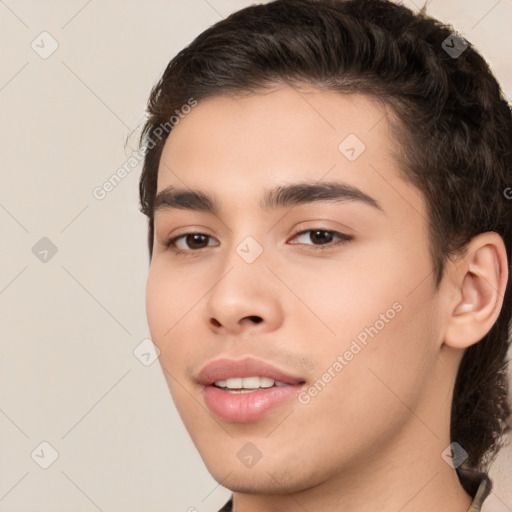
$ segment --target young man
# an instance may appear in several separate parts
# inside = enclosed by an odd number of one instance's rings
[[[147,287],[147,314],[153,340],[160,350],[160,362],[179,413],[210,473],[234,495],[222,510],[240,512],[273,511],[458,512],[479,510],[491,487],[485,472],[507,427],[510,412],[505,367],[511,311],[510,261],[512,242],[511,112],[483,59],[469,44],[437,21],[384,0],[279,0],[243,9],[205,31],[172,60],[152,92],[142,141],[147,151],[140,186],[142,210],[148,216],[151,263]]]

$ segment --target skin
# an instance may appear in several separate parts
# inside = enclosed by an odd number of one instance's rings
[[[261,93],[242,97],[217,97],[202,101],[172,131],[164,147],[158,174],[158,193],[170,186],[204,192],[219,206],[216,214],[183,208],[163,208],[155,213],[155,240],[147,287],[147,313],[152,339],[161,351],[160,361],[175,404],[192,439],[214,479],[233,491],[235,512],[285,511],[466,511],[471,500],[459,484],[456,473],[440,456],[449,444],[450,398],[463,349],[482,338],[497,318],[506,281],[506,257],[500,237],[490,232],[474,238],[465,256],[449,262],[439,289],[435,285],[428,245],[425,203],[420,192],[404,180],[392,155],[400,149],[391,132],[384,108],[366,97],[281,85]],[[306,391],[349,349],[354,339],[398,302],[402,308],[306,405],[294,398],[253,423],[236,423],[220,420],[207,409],[196,376],[206,363],[221,357],[237,359],[249,355],[304,378]],[[382,210],[358,200],[324,201],[267,209],[259,203],[267,190],[292,183],[320,183],[341,180],[375,199]],[[205,233],[208,246],[193,248],[181,237],[178,253],[165,246],[169,238],[192,232]],[[337,148],[348,134],[356,134],[367,148],[351,162]],[[264,251],[252,264],[244,261],[235,249],[248,235],[254,238]],[[303,230],[337,231],[353,237],[342,243],[336,238],[319,248],[318,239]],[[261,459],[249,469],[236,455],[250,441],[261,453]]]

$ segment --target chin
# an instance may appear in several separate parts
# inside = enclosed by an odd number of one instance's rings
[[[304,470],[307,468],[299,468],[293,464],[293,469],[285,462],[278,466],[270,464],[264,465],[261,459],[254,467],[250,468],[241,467],[241,464],[231,465],[206,464],[207,469],[214,479],[224,487],[234,492],[249,494],[258,494],[277,495],[300,492],[316,484],[315,480],[318,476],[312,467],[309,475]]]
[[[250,471],[242,475],[234,472],[227,475],[217,475],[212,473],[213,478],[224,487],[234,492],[245,494],[279,495],[289,493],[294,493],[304,489],[296,483],[291,485],[282,485],[279,479],[274,479],[269,474],[261,475],[263,474],[254,475]],[[223,482],[218,480],[224,476]]]

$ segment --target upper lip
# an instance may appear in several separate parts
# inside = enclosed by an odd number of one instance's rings
[[[206,386],[210,385],[219,380],[225,380],[230,378],[255,376],[266,377],[288,384],[294,385],[303,383],[304,379],[283,371],[266,362],[248,357],[237,360],[223,358],[212,361],[202,368],[197,377],[198,382]]]

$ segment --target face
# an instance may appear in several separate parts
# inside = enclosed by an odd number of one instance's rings
[[[428,247],[425,206],[421,194],[401,177],[392,154],[400,149],[392,138],[384,108],[363,96],[303,89],[301,93],[285,85],[264,93],[241,97],[219,97],[202,101],[173,129],[166,143],[159,166],[154,248],[147,286],[147,313],[152,339],[161,351],[160,362],[180,416],[211,474],[233,491],[279,493],[296,491],[327,482],[385,456],[385,450],[415,450],[431,434],[417,417],[428,417],[432,429],[439,425],[435,400],[439,400],[437,375],[442,337],[439,294],[435,289]]]

